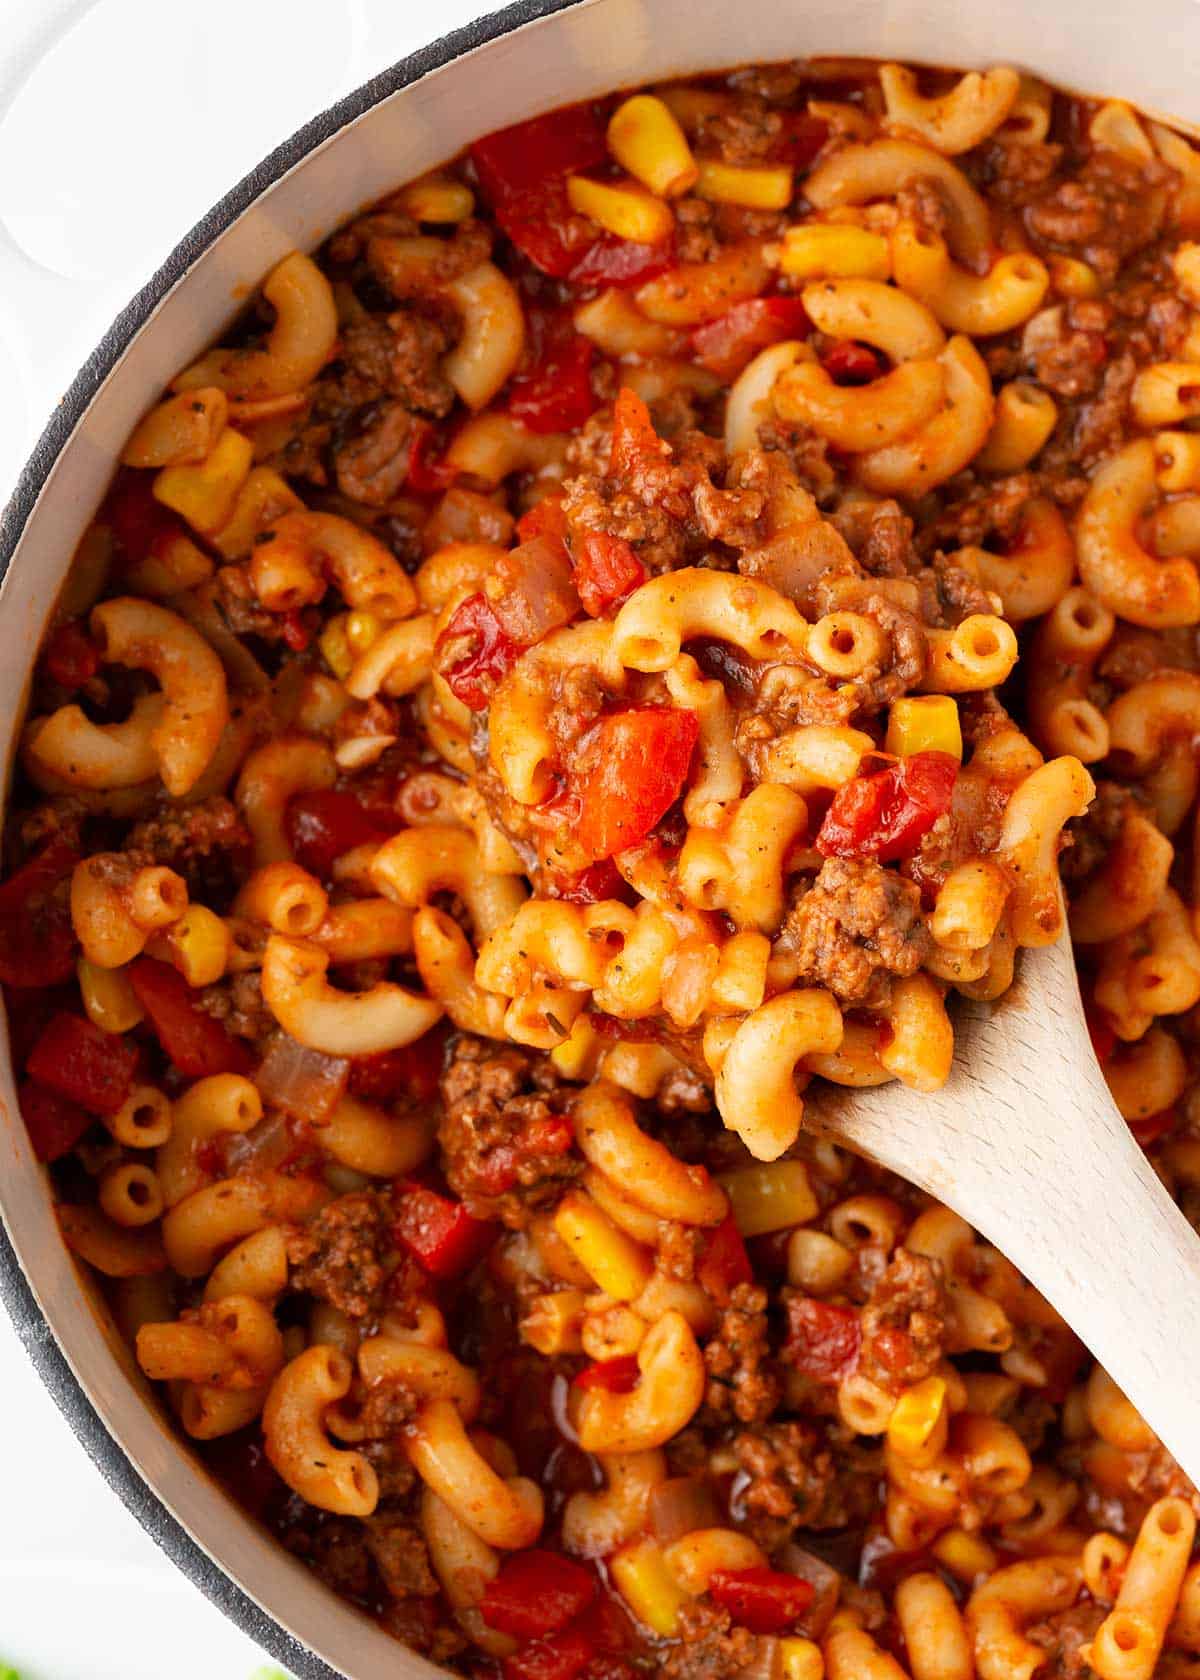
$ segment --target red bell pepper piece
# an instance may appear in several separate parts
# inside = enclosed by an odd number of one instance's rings
[[[637,1385],[640,1373],[637,1356],[627,1355],[604,1361],[596,1361],[583,1368],[574,1379],[575,1385],[583,1389],[599,1389],[616,1394],[630,1393]]]
[[[427,1273],[438,1279],[453,1279],[468,1271],[484,1254],[500,1233],[496,1223],[475,1219],[461,1203],[413,1180],[401,1184],[396,1227],[397,1237]]]
[[[861,1340],[861,1326],[858,1312],[853,1308],[804,1297],[791,1297],[787,1303],[789,1327],[783,1354],[784,1360],[803,1375],[819,1383],[836,1384],[853,1369],[857,1361]]]
[[[358,845],[378,843],[404,826],[398,814],[375,808],[368,809],[357,793],[333,788],[296,795],[289,803],[285,817],[285,828],[296,859],[306,870],[324,880],[330,879],[335,860]]]
[[[48,674],[56,683],[70,690],[77,690],[96,675],[101,663],[99,651],[79,620],[73,620],[59,626],[51,635],[42,656],[44,666]]]
[[[596,1594],[596,1579],[592,1572],[562,1554],[534,1547],[507,1557],[496,1576],[486,1585],[479,1607],[484,1621],[491,1627],[521,1640],[557,1633],[590,1605]]]
[[[645,401],[628,387],[621,387],[613,406],[611,469],[613,476],[626,476],[644,457],[660,458],[670,452],[655,430]]]
[[[76,1103],[30,1078],[22,1082],[18,1093],[20,1110],[36,1157],[40,1162],[51,1162],[69,1153],[93,1124],[94,1117]]]
[[[490,201],[511,200],[523,193],[537,190],[547,178],[561,177],[593,168],[608,160],[604,129],[594,107],[585,103],[565,107],[494,132],[473,143],[469,151],[483,191]]]
[[[759,1634],[779,1634],[789,1629],[811,1604],[814,1597],[814,1588],[808,1580],[764,1567],[757,1567],[739,1571],[716,1570],[710,1578],[708,1591],[714,1602],[727,1611],[735,1623]]]
[[[726,1304],[735,1285],[753,1282],[753,1269],[744,1243],[731,1211],[709,1234],[697,1267],[697,1279],[706,1292],[721,1305]]]
[[[66,883],[80,856],[62,837],[56,837],[0,887],[0,981],[15,988],[39,988],[58,985],[74,973],[77,942],[71,918]]]
[[[183,522],[152,495],[155,473],[129,470],[119,474],[104,505],[102,516],[111,529],[118,545],[129,561],[140,561],[160,553],[167,542],[186,533]]]
[[[581,602],[589,616],[600,617],[625,600],[647,578],[646,570],[630,544],[621,538],[597,532],[588,532],[575,545],[574,583]]]
[[[781,340],[806,337],[811,329],[811,323],[800,297],[776,296],[750,299],[736,304],[723,315],[694,329],[691,339],[693,354],[701,365],[723,379],[733,379],[760,350]]]
[[[532,1155],[542,1157],[563,1155],[569,1151],[574,1141],[574,1131],[569,1119],[560,1115],[550,1115],[532,1120],[522,1126],[518,1140],[512,1143],[498,1143],[487,1150],[479,1166],[477,1175],[480,1188],[486,1196],[501,1196],[518,1182],[522,1161]]]
[[[552,494],[545,497],[517,520],[516,533],[519,544],[525,544],[540,535],[566,544],[567,536],[567,523],[561,495]]]
[[[450,617],[435,646],[435,662],[456,697],[475,712],[486,709],[498,684],[516,662],[523,649],[502,627],[491,604],[480,591],[464,599]]]
[[[949,808],[960,764],[952,755],[939,752],[919,752],[899,761],[884,771],[852,779],[837,790],[815,839],[817,850],[825,857],[876,857],[881,863],[912,855],[922,837]]]
[[[186,981],[170,964],[140,956],[126,970],[136,996],[169,1061],[185,1076],[194,1079],[220,1073],[248,1074],[253,1061],[245,1045],[231,1036],[222,1024],[200,1007]]]
[[[26,1061],[26,1072],[39,1083],[95,1114],[112,1115],[122,1106],[129,1093],[138,1059],[137,1046],[122,1035],[106,1033],[86,1017],[58,1010],[46,1025]]]
[[[603,859],[576,872],[567,872],[544,868],[541,879],[541,892],[575,904],[591,904],[613,899],[629,902],[632,889],[622,877],[611,859]]]
[[[572,267],[569,278],[575,286],[630,288],[635,287],[668,271],[675,264],[675,246],[673,237],[658,244],[648,244],[624,240],[612,235],[605,235],[589,246]]]
[[[608,857],[646,837],[681,793],[699,735],[698,719],[691,711],[649,706],[609,714],[599,724],[588,750],[590,769],[573,783],[581,801],[576,837],[585,856],[591,861]]]
[[[445,1023],[438,1023],[419,1039],[404,1047],[357,1058],[351,1064],[348,1091],[366,1101],[388,1104],[404,1098],[418,1104],[429,1104],[436,1097],[443,1065],[447,1028]]]
[[[859,386],[870,382],[878,377],[884,371],[882,361],[875,351],[868,347],[851,340],[838,340],[826,349],[821,358],[822,365],[834,383],[840,386]]]
[[[575,331],[569,314],[531,311],[530,332],[532,342],[529,368],[511,379],[508,410],[529,431],[540,434],[575,430],[583,424],[599,405],[589,377],[595,351],[592,342]]]
[[[504,1680],[579,1680],[598,1653],[595,1643],[584,1630],[568,1629],[549,1638],[534,1640],[501,1661]]]
[[[1094,1003],[1085,1004],[1085,1020],[1093,1049],[1101,1067],[1105,1066],[1114,1053],[1117,1041],[1115,1031],[1108,1016]]]

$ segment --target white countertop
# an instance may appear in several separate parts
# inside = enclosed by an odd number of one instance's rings
[[[436,9],[413,0],[208,0],[199,8],[165,0],[0,0],[0,244],[11,238],[38,266],[0,280],[0,504],[59,395],[111,320],[190,226],[263,155],[311,116],[412,49],[492,8],[478,0],[439,0]],[[7,1318],[0,1308],[0,1675],[9,1664],[26,1680],[248,1680],[265,1660],[167,1561],[102,1481],[38,1380]]]

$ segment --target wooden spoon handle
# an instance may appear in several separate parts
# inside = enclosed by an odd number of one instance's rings
[[[890,1085],[858,1092],[813,1088],[813,1117],[823,1129],[913,1181],[960,1214],[1016,1264],[1083,1340],[1194,1482],[1200,1483],[1200,1241],[1154,1174],[1113,1102],[1088,1041],[1071,948],[1065,943],[1026,953],[1015,985],[998,1006],[967,1004],[955,1018],[957,1045],[954,1071],[943,1090],[925,1095]]]

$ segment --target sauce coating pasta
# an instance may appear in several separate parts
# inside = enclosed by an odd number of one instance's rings
[[[1122,103],[1073,100],[1007,67],[963,74],[814,59],[615,95],[504,130],[274,268],[255,303],[138,424],[79,551],[37,662],[0,882],[0,968],[26,1129],[52,1176],[65,1242],[106,1280],[116,1318],[195,1449],[293,1554],[402,1641],[475,1680],[1007,1680],[1013,1675],[1175,1680],[1200,1664],[1197,1492],[1051,1307],[952,1211],[804,1130],[808,1082],[938,1088],[951,1070],[955,995],[1001,999],[1020,955],[1072,928],[1099,1057],[1122,1114],[1187,1212],[1200,1218],[1198,760],[1200,725],[1200,154]]]

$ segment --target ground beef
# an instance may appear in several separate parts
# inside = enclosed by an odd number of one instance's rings
[[[861,1338],[858,1368],[870,1381],[894,1392],[920,1381],[933,1372],[942,1357],[946,1333],[946,1301],[939,1262],[899,1247],[872,1291],[861,1315]]]
[[[916,178],[896,193],[896,209],[900,219],[914,222],[925,243],[930,235],[944,239],[948,224],[947,206],[939,182],[931,177],[924,176]]]
[[[990,192],[1003,201],[1010,202],[1027,198],[1031,189],[1042,188],[1056,172],[1061,162],[1063,147],[1056,143],[1017,141],[1001,134],[994,137],[984,150],[982,157],[982,177]]]
[[[798,980],[828,987],[843,1004],[876,1003],[887,995],[890,976],[908,977],[917,971],[929,950],[929,937],[920,918],[920,891],[916,885],[873,861],[829,858],[789,911],[776,950],[796,960]]]
[[[259,1044],[277,1032],[277,1021],[262,997],[260,973],[254,969],[239,973],[228,974],[219,981],[202,989],[196,1001],[204,1011],[223,1024],[228,1032]]]
[[[1025,207],[1024,221],[1035,241],[1081,257],[1095,269],[1103,282],[1111,282],[1126,255],[1156,237],[1166,205],[1166,188],[1174,173],[1157,159],[1135,162],[1109,151],[1089,152],[1078,171],[1067,180],[1048,180]]]
[[[1129,1482],[1131,1489],[1148,1504],[1165,1497],[1180,1498],[1189,1501],[1196,1514],[1200,1517],[1200,1494],[1175,1460],[1165,1447],[1158,1445],[1148,1452],[1130,1455]]]
[[[923,554],[935,554],[939,549],[951,550],[964,546],[981,546],[993,535],[1002,541],[1011,539],[1019,529],[1026,504],[1036,490],[1031,474],[1022,472],[999,478],[970,482],[965,495],[952,501],[938,517],[922,529],[920,545]]]
[[[433,1597],[439,1590],[438,1583],[432,1572],[426,1543],[410,1518],[400,1513],[380,1509],[365,1520],[366,1544],[389,1594],[396,1599]]]
[[[389,1202],[381,1191],[356,1191],[333,1200],[289,1240],[289,1259],[293,1269],[290,1285],[297,1291],[309,1292],[337,1308],[353,1320],[375,1319],[383,1309],[387,1272],[382,1256],[390,1246],[391,1215]]]
[[[367,1600],[371,1590],[373,1575],[364,1526],[358,1519],[328,1514],[292,1495],[286,1507],[280,1529],[280,1537],[284,1546],[303,1561],[334,1591],[361,1604]]]
[[[250,847],[249,832],[233,804],[222,796],[215,796],[191,806],[172,809],[136,824],[130,830],[122,849],[144,855],[148,863],[165,865],[184,872],[197,857],[206,857],[214,851],[235,851]]]
[[[1107,1606],[1089,1602],[1055,1614],[1026,1628],[1026,1638],[1048,1653],[1048,1662],[1040,1671],[1045,1680],[1089,1680],[1093,1672],[1083,1657],[1081,1648],[1093,1639],[1107,1613]]]
[[[409,252],[393,243],[388,229],[373,228],[365,242],[366,263],[371,277],[395,298],[427,297],[488,259],[491,253],[493,233],[487,224],[475,219],[456,224],[452,237],[443,240],[432,261],[413,262]]]
[[[1105,329],[1097,324],[1094,311],[1084,309],[1079,299],[1066,304],[1048,307],[1033,317],[1022,334],[1021,356],[1024,369],[1049,391],[1059,398],[1076,399],[1096,389],[1108,354]]]
[[[859,1440],[838,1445],[836,1452],[820,1426],[793,1419],[783,1423],[773,1423],[733,1435],[733,1451],[740,1472],[733,1500],[739,1515],[766,1551],[773,1552],[798,1529],[835,1529],[866,1520],[875,1508],[880,1469],[878,1449]]]
[[[410,1387],[398,1379],[377,1381],[367,1388],[357,1409],[356,1417],[366,1439],[380,1440],[394,1438],[413,1417],[419,1408],[419,1398]]]
[[[269,612],[259,604],[244,564],[220,566],[209,586],[213,605],[230,631],[237,636],[254,636],[270,644],[282,639],[284,622],[280,614]],[[294,470],[289,464],[287,471]]]
[[[760,97],[748,94],[732,105],[705,118],[700,131],[704,152],[734,164],[751,164],[762,161],[778,146],[783,130],[782,117]]]
[[[353,407],[384,397],[397,398],[406,409],[438,417],[448,414],[454,400],[453,389],[440,371],[440,360],[452,342],[452,334],[440,320],[408,310],[397,310],[385,316],[369,316],[344,328],[341,339],[342,383],[343,400]]]
[[[712,1108],[713,1101],[711,1087],[696,1070],[682,1065],[668,1072],[655,1095],[655,1106],[662,1115],[669,1118],[684,1114],[707,1114]]]
[[[673,1221],[661,1221],[655,1257],[657,1268],[671,1278],[688,1282],[694,1277],[697,1260],[706,1240],[706,1235],[696,1227],[684,1225]]]
[[[462,1034],[456,1041],[440,1087],[445,1107],[439,1130],[443,1168],[449,1185],[477,1217],[498,1218],[515,1230],[526,1225],[533,1211],[557,1199],[563,1188],[582,1171],[582,1160],[571,1150],[571,1132],[565,1121],[571,1092],[560,1084],[547,1056]]]
[[[1071,443],[1072,464],[1085,469],[1097,464],[1101,458],[1115,451],[1123,441],[1130,393],[1137,374],[1137,366],[1132,355],[1122,354],[1105,367],[1098,391],[1093,399],[1083,405],[1076,416]],[[1048,464],[1053,465],[1055,457],[1047,456]]]
[[[759,1664],[760,1638],[744,1628],[734,1627],[726,1613],[699,1601],[684,1604],[679,1614],[675,1643],[657,1670],[661,1680],[733,1680]]]
[[[1059,869],[1061,877],[1068,886],[1077,884],[1092,874],[1105,859],[1119,836],[1134,800],[1132,790],[1119,783],[1100,781],[1092,804],[1082,816],[1071,820],[1066,826],[1067,843],[1059,855]]]
[[[412,445],[418,423],[405,407],[396,400],[375,405],[360,433],[335,452],[334,467],[338,490],[349,499],[375,507],[383,507],[399,493],[406,481]]]
[[[754,1284],[742,1283],[734,1287],[714,1333],[703,1350],[708,1374],[705,1405],[718,1418],[733,1416],[743,1423],[760,1422],[769,1417],[779,1402],[782,1386],[772,1366],[768,1341],[767,1309],[768,1291]]]

